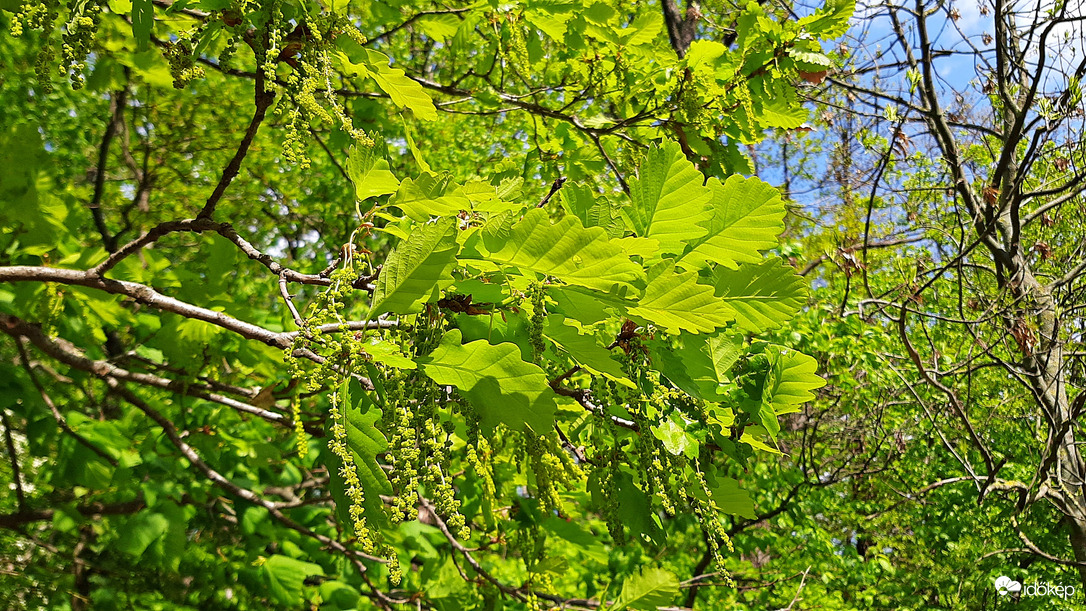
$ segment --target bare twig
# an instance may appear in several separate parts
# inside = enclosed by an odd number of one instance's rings
[[[274,98],[275,93],[265,90],[265,84],[262,70],[258,70],[255,82],[255,111],[235,154],[224,169],[219,181],[196,218],[201,219],[205,218],[210,219],[227,188],[240,171],[241,164],[247,154],[260,125],[264,120],[266,113]]]
[[[31,365],[29,358],[21,341],[17,341],[16,345],[21,362],[28,375],[43,401],[51,412],[60,429],[65,433],[106,461],[112,466],[116,467],[118,463],[116,459],[80,434],[72,429],[38,379]]]
[[[26,506],[25,494],[21,477],[20,467],[17,453],[12,434],[12,426],[5,409],[0,409],[0,423],[4,428],[4,434],[5,444],[9,457],[12,470],[12,482],[15,488],[16,499],[17,507],[20,513],[24,511]]]

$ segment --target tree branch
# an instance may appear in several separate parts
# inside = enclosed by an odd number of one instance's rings
[[[16,497],[16,502],[19,512],[23,512],[26,508],[25,495],[21,475],[18,457],[12,435],[12,426],[5,409],[0,409],[0,423],[4,428],[4,436],[5,444],[10,460]]]
[[[241,164],[247,154],[260,125],[264,119],[268,108],[271,104],[275,94],[270,91],[266,91],[263,71],[258,69],[256,73],[255,88],[255,112],[241,141],[235,154],[224,169],[219,181],[203,208],[197,215],[197,219],[210,219],[227,188],[240,171]]]
[[[385,563],[385,559],[373,556],[348,548],[339,541],[315,532],[291,519],[274,503],[249,490],[235,484],[208,465],[196,451],[182,439],[173,423],[129,390],[120,381],[108,376],[105,380],[113,392],[144,413],[160,427],[170,441],[192,465],[214,484],[233,496],[258,505],[268,510],[269,514],[285,526],[317,541],[353,559],[366,559],[374,562]],[[364,573],[364,566],[358,565]]]

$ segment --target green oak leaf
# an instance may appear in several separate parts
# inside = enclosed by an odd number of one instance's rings
[[[276,554],[267,558],[261,566],[262,571],[269,587],[268,593],[272,599],[281,604],[293,608],[299,608],[305,601],[304,590],[306,578],[315,575],[324,575],[324,570],[320,565],[299,560],[282,555]]]
[[[658,515],[652,510],[649,498],[636,484],[632,475],[620,469],[615,475],[615,499],[617,503],[616,512],[624,527],[637,538],[645,538],[658,546],[663,545],[666,541],[666,532],[662,529]],[[594,505],[601,506],[607,501],[600,487],[599,472],[593,472],[588,479],[588,488]]]
[[[704,224],[709,233],[691,243],[692,249],[680,260],[679,265],[685,268],[711,261],[735,269],[739,263],[755,263],[764,259],[759,252],[775,247],[778,243],[777,236],[784,230],[785,205],[778,190],[757,178],[745,178],[734,174],[723,183],[715,178],[710,178],[707,184],[713,195],[710,203],[715,215]]]
[[[756,333],[779,328],[800,310],[806,300],[807,293],[806,282],[779,258],[772,258],[758,264],[743,264],[733,271],[720,266],[714,271],[711,282],[715,289],[715,293],[733,312],[735,320],[741,329]]]
[[[720,475],[716,468],[710,467],[704,474],[706,485],[709,491],[708,498],[702,490],[695,490],[694,494],[703,500],[711,499],[713,503],[721,512],[750,519],[755,519],[756,515],[754,503],[747,490],[742,489],[738,480]]]
[[[723,401],[727,396],[722,390],[722,386],[731,382],[730,369],[742,354],[743,340],[741,336],[723,331],[708,336],[696,335],[681,335],[681,343],[674,347],[657,344],[650,344],[654,357],[658,357],[660,370],[673,384],[688,393],[707,401]]]
[[[650,149],[640,169],[638,178],[630,183],[630,205],[622,208],[621,213],[637,236],[657,239],[661,253],[681,254],[689,242],[705,236],[708,230],[702,225],[711,219],[714,213],[707,205],[712,197],[712,192],[704,184],[705,178],[691,162],[687,160],[678,144],[669,141],[662,146]]]
[[[455,216],[463,210],[471,210],[471,202],[447,173],[439,174],[425,172],[415,178],[405,178],[389,203],[399,208],[407,217],[420,222],[425,221],[432,216]]]
[[[377,337],[369,338],[364,344],[363,349],[374,361],[391,367],[403,369],[414,369],[418,366],[410,357],[404,354],[400,346],[394,343],[385,341]]]
[[[855,0],[827,0],[822,8],[810,15],[799,20],[798,25],[802,27],[808,32],[817,36],[821,39],[826,40],[838,37],[844,34],[847,30],[856,5]]]
[[[388,56],[370,49],[365,49],[369,75],[377,84],[391,99],[398,106],[410,109],[417,118],[428,121],[437,119],[437,110],[431,98],[425,91],[421,84],[406,76],[405,71],[390,67]]]
[[[697,442],[691,437],[687,433],[683,427],[671,419],[668,419],[658,425],[651,426],[653,435],[659,440],[667,451],[676,456],[685,454],[692,458],[696,456]]]
[[[767,351],[771,360],[771,369],[767,376],[762,395],[763,403],[771,406],[775,415],[798,412],[801,405],[814,399],[815,395],[812,391],[825,386],[826,380],[817,374],[817,361],[812,357],[792,349],[771,345]]]
[[[559,200],[565,211],[579,218],[584,227],[602,227],[609,237],[616,238],[621,237],[624,232],[624,225],[621,213],[621,206],[605,197],[594,192],[589,186],[575,183],[566,183],[559,193]]]
[[[169,522],[166,516],[159,513],[141,512],[127,519],[124,523],[123,528],[119,529],[120,536],[114,544],[114,548],[137,559],[141,557],[149,546],[166,533],[169,527]]]
[[[661,568],[641,568],[638,573],[632,575],[625,580],[619,595],[612,606],[608,607],[608,611],[621,611],[627,609],[642,611],[654,611],[659,607],[671,605],[679,593],[680,584],[674,573]]]
[[[355,187],[356,199],[360,201],[372,197],[394,193],[399,189],[400,181],[392,174],[387,160],[378,156],[372,147],[365,147],[353,146],[350,150],[347,165],[347,173]]]
[[[574,320],[584,325],[591,325],[608,319],[617,314],[624,314],[627,306],[632,303],[612,295],[604,295],[594,291],[556,285],[546,285],[547,296],[557,302],[556,310],[565,316],[567,321]]]
[[[351,385],[346,382],[342,386],[341,394],[348,447],[352,453],[356,471],[364,491],[363,514],[370,526],[379,528],[387,524],[387,517],[380,495],[392,495],[393,489],[384,471],[377,462],[377,457],[387,451],[388,443],[382,432],[376,428],[376,422],[382,417],[382,412],[372,402],[367,392],[356,390],[357,403],[353,401],[349,391]]]
[[[566,283],[604,291],[623,286],[633,288],[633,283],[643,278],[643,269],[627,257],[621,247],[610,239],[602,228],[585,228],[577,218],[568,215],[552,225],[545,210],[533,208],[522,219],[510,226],[500,218],[496,219],[498,226],[490,230],[484,227],[483,240],[489,260],[556,277]]]
[[[388,311],[404,314],[421,311],[423,303],[435,297],[441,289],[454,283],[450,273],[455,264],[455,256],[457,251],[455,218],[443,218],[428,223],[417,225],[405,240],[399,243],[388,256],[377,280],[373,296],[372,317]]]
[[[629,309],[629,314],[661,327],[672,335],[684,330],[694,333],[709,332],[724,325],[734,318],[734,312],[724,302],[714,295],[713,288],[699,283],[697,272],[676,273],[674,264],[664,262],[654,267],[649,274],[649,281],[644,296],[636,302],[637,306]]]
[[[482,339],[461,345],[462,336],[460,330],[454,328],[445,334],[439,346],[428,356],[418,360],[424,373],[439,384],[454,386],[478,410],[481,424],[487,431],[502,423],[517,431],[527,426],[538,432],[548,431],[554,425],[555,395],[548,383],[547,375],[539,366],[523,361],[518,346],[508,343],[492,345]]]
[[[762,103],[762,113],[759,117],[762,123],[767,127],[785,129],[793,129],[801,127],[808,120],[809,114],[807,108],[796,103],[791,103],[783,99],[776,99]]]
[[[592,373],[601,374],[610,379],[631,388],[636,387],[623,370],[619,362],[612,358],[612,353],[599,343],[592,333],[582,335],[574,327],[564,324],[565,317],[559,314],[552,314],[547,317],[543,335],[567,353],[579,364]]]
[[[137,44],[137,50],[143,51],[148,49],[151,35],[154,24],[154,8],[152,0],[132,0],[132,12],[131,16],[132,32]]]

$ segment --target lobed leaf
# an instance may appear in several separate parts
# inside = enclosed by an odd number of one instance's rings
[[[404,314],[420,311],[423,303],[432,299],[443,288],[453,283],[450,273],[455,264],[455,256],[457,251],[455,218],[444,218],[416,226],[407,239],[396,246],[387,258],[376,283],[370,316],[374,317],[385,312],[394,312]]]
[[[677,273],[673,264],[664,262],[653,268],[644,296],[637,302],[637,306],[629,309],[629,314],[662,327],[669,333],[676,334],[684,330],[694,333],[709,332],[725,324],[734,318],[734,313],[718,296],[714,296],[713,288],[698,283],[698,274],[694,272]]]
[[[269,587],[268,592],[271,598],[280,604],[294,608],[301,606],[304,602],[304,586],[306,578],[315,575],[324,575],[324,570],[320,565],[302,561],[282,555],[276,554],[267,558],[261,567]]]
[[[726,397],[721,391],[722,385],[731,383],[730,370],[742,353],[743,341],[740,336],[721,331],[709,336],[682,336],[681,345],[675,348],[654,345],[654,354],[659,356],[661,360],[659,365],[662,372],[675,385],[690,394],[706,401],[720,401]]]
[[[707,206],[713,194],[704,184],[705,178],[685,156],[677,143],[667,142],[661,147],[652,147],[640,169],[638,179],[630,183],[630,205],[622,208],[621,212],[630,227],[638,236],[657,239],[662,253],[680,254],[689,242],[705,236],[708,231],[702,224],[711,219],[714,213]]]
[[[567,183],[560,192],[559,200],[566,212],[575,216],[579,219],[584,227],[602,227],[609,237],[616,238],[621,237],[624,232],[624,225],[621,212],[621,206],[602,196],[597,195],[589,186],[573,183]]]
[[[462,335],[460,330],[454,329],[446,333],[438,347],[428,356],[418,360],[423,372],[437,383],[456,387],[479,413],[480,422],[484,429],[493,430],[500,422],[515,430],[521,430],[528,426],[537,432],[549,431],[554,424],[555,396],[549,385],[546,373],[536,365],[522,360],[519,347],[508,343],[492,345],[482,339],[461,345]]]
[[[543,333],[545,337],[567,353],[578,363],[592,373],[601,374],[610,379],[631,388],[636,387],[623,370],[619,362],[613,359],[611,352],[599,344],[592,333],[581,335],[575,328],[564,324],[564,316],[557,314],[553,314],[547,317]]]
[[[643,278],[643,269],[627,257],[621,247],[609,238],[604,230],[596,227],[586,229],[574,216],[566,216],[552,225],[545,210],[534,208],[516,223],[509,227],[498,218],[498,226],[493,230],[483,229],[483,240],[489,260],[556,277],[566,283],[604,291],[623,286],[633,288],[633,283]]]
[[[824,7],[810,15],[799,20],[798,25],[802,26],[808,32],[815,35],[824,40],[840,37],[847,31],[850,20],[856,7],[856,0],[826,0]]]
[[[712,281],[716,296],[721,298],[726,307],[731,309],[740,328],[746,331],[758,333],[780,327],[799,311],[806,299],[807,291],[805,281],[778,258],[771,258],[759,264],[743,264],[733,271],[719,266],[713,274]]]
[[[711,498],[714,504],[724,513],[735,515],[750,519],[755,519],[756,515],[754,503],[748,492],[740,487],[740,483],[736,479],[720,476],[711,471],[705,475]]]
[[[398,207],[407,217],[420,222],[425,221],[433,216],[456,216],[460,211],[471,209],[471,202],[463,193],[460,187],[453,182],[448,174],[439,174],[424,172],[416,178],[406,178],[402,182],[389,203]]]
[[[654,611],[659,607],[670,605],[679,594],[679,582],[677,577],[671,572],[661,568],[642,568],[639,572],[626,579],[618,597],[608,611],[621,611],[625,609],[633,609],[641,611]]]
[[[373,148],[352,146],[349,153],[347,165],[347,173],[355,187],[356,199],[360,201],[372,197],[394,193],[400,188],[400,182],[392,173],[386,159],[377,156]]]
[[[778,190],[759,179],[732,175],[723,184],[715,178],[710,178],[707,185],[712,193],[710,204],[714,216],[704,224],[708,231],[707,235],[690,243],[692,249],[678,263],[685,268],[711,261],[735,269],[739,263],[755,263],[764,259],[760,252],[775,247],[778,243],[777,237],[784,229],[785,206]]]
[[[347,435],[347,444],[353,455],[356,471],[364,493],[363,514],[371,527],[380,528],[388,521],[380,495],[390,495],[394,492],[392,486],[376,457],[388,450],[388,442],[376,425],[382,414],[372,403],[368,395],[364,392],[358,393],[358,402],[351,406],[351,398],[344,393],[344,403],[343,410]]]
[[[802,404],[814,399],[815,395],[812,391],[825,386],[826,380],[817,374],[817,361],[812,357],[796,350],[773,345],[770,349],[772,365],[762,396],[763,402],[772,405],[774,413],[779,415],[798,411]]]
[[[377,84],[391,99],[398,106],[410,109],[417,118],[428,121],[437,119],[437,111],[430,96],[426,93],[422,85],[407,76],[403,70],[390,67],[387,55],[365,48],[369,71],[369,75]]]

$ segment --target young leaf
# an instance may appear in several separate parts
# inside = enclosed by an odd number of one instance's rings
[[[347,173],[355,187],[356,199],[360,201],[372,197],[394,193],[399,189],[400,183],[390,170],[387,160],[377,156],[372,148],[353,146],[350,151],[347,164]]]
[[[685,454],[692,458],[697,456],[697,441],[688,434],[682,426],[672,419],[667,419],[661,424],[650,427],[654,436],[661,441],[664,448],[670,453],[677,456]]]
[[[382,53],[365,48],[369,71],[369,75],[377,84],[392,100],[397,106],[405,107],[411,110],[417,118],[424,120],[437,120],[437,111],[432,100],[419,83],[406,76],[403,70],[390,67],[388,57]]]
[[[564,324],[564,316],[557,314],[548,315],[544,331],[544,336],[566,352],[576,361],[591,372],[601,374],[614,381],[634,389],[634,383],[629,379],[619,363],[611,357],[611,353],[597,342],[595,336],[591,334],[582,335],[574,328]]]
[[[321,598],[324,602],[321,608],[330,611],[348,611],[358,608],[361,596],[357,590],[340,581],[331,580],[320,583],[319,590]]]
[[[414,179],[408,178],[403,181],[389,203],[398,207],[407,216],[416,221],[422,222],[433,216],[455,216],[462,210],[471,209],[471,202],[447,174],[424,173]]]
[[[714,215],[705,225],[708,231],[707,235],[691,243],[692,251],[686,254],[678,264],[685,268],[711,261],[735,269],[738,263],[755,263],[763,259],[760,251],[775,247],[778,242],[777,237],[784,229],[785,206],[778,190],[757,178],[747,178],[733,174],[724,184],[715,178],[709,178],[708,186],[713,194],[711,203]]]
[[[653,348],[655,356],[659,354],[661,370],[674,384],[688,393],[707,401],[721,401],[725,396],[720,390],[722,385],[731,382],[729,371],[742,352],[742,337],[722,331],[710,336],[682,336],[682,347],[674,348],[662,346]]]
[[[522,430],[526,425],[539,432],[548,431],[554,425],[555,396],[549,385],[545,372],[536,365],[522,360],[519,348],[513,344],[505,343],[494,346],[482,339],[461,345],[462,336],[460,330],[454,329],[446,333],[438,347],[429,356],[418,360],[424,373],[439,384],[455,386],[478,411],[481,424],[485,430],[493,430],[497,424],[503,423],[515,430]]]
[[[673,603],[679,592],[679,582],[677,577],[671,572],[661,568],[643,568],[638,574],[632,575],[626,579],[618,597],[608,611],[621,611],[625,609],[631,609],[641,611],[655,611],[658,607],[667,606]]]
[[[706,206],[713,194],[704,184],[705,177],[687,160],[678,144],[668,141],[661,147],[654,147],[650,149],[640,170],[638,179],[630,184],[631,205],[623,207],[621,211],[629,226],[638,236],[654,238],[659,241],[661,253],[680,254],[688,242],[706,235],[708,230],[701,225],[713,217],[713,211]]]
[[[620,246],[610,240],[603,229],[594,227],[586,229],[574,216],[566,216],[552,225],[545,210],[533,208],[518,222],[506,230],[503,225],[500,231],[483,230],[483,240],[490,260],[557,277],[567,283],[608,292],[617,285],[632,288],[632,283],[644,277],[641,266],[629,260]]]
[[[824,7],[812,14],[799,20],[798,24],[811,34],[815,35],[824,40],[835,38],[841,36],[847,31],[849,22],[855,9],[856,4],[855,0],[826,0]]]
[[[660,326],[672,335],[684,330],[694,333],[709,332],[725,324],[734,318],[734,312],[713,294],[713,288],[697,283],[698,276],[696,272],[676,273],[673,264],[661,263],[651,270],[649,282],[644,295],[637,303],[637,307],[631,308],[629,314]]]
[[[412,130],[406,118],[401,117],[404,130],[405,139],[412,156],[423,172],[429,173],[432,172],[431,166],[427,163],[421,151],[416,144],[412,134]]]
[[[160,513],[140,512],[126,520],[117,541],[112,545],[118,550],[131,556],[135,559],[140,558],[151,544],[167,532],[169,525],[167,518]]]
[[[546,290],[549,297],[557,302],[557,311],[570,320],[574,320],[584,325],[590,325],[603,321],[620,314],[624,315],[628,304],[610,295],[603,295],[597,292],[557,285],[547,285]]]
[[[366,353],[375,361],[391,367],[405,369],[415,369],[417,365],[411,358],[404,354],[399,346],[391,342],[384,341],[377,337],[373,337],[368,340],[363,347]]]
[[[356,471],[364,491],[363,513],[369,525],[379,528],[385,524],[387,519],[380,496],[393,494],[392,486],[377,460],[377,456],[385,452],[388,448],[387,440],[375,424],[383,413],[371,403],[368,393],[359,393],[357,405],[344,405],[343,410],[347,435],[347,444],[353,454]],[[345,403],[350,403],[349,397],[344,396]]]
[[[770,405],[776,415],[797,412],[802,404],[814,399],[815,395],[812,391],[822,387],[826,384],[826,380],[817,375],[817,363],[814,358],[795,350],[772,345],[768,351],[771,357],[772,367],[767,377],[762,396],[763,403]]]
[[[559,199],[562,206],[566,211],[580,219],[584,227],[602,227],[609,237],[616,238],[621,237],[624,231],[624,225],[620,211],[621,206],[602,196],[597,195],[589,186],[574,183],[567,183],[560,192]]]
[[[636,538],[645,537],[657,546],[663,545],[666,541],[666,534],[661,527],[659,518],[652,508],[648,497],[634,481],[633,476],[625,471],[619,471],[615,476],[615,491],[617,503],[616,512],[624,527]],[[588,487],[594,504],[600,505],[606,501],[601,489],[598,472],[589,476]]]
[[[430,300],[443,288],[453,283],[450,273],[455,264],[456,246],[456,218],[444,218],[417,226],[411,234],[392,251],[386,261],[377,280],[373,296],[372,318],[384,312],[394,312],[404,314],[420,311],[423,303]]]
[[[748,492],[740,487],[740,483],[735,479],[719,475],[716,469],[710,468],[705,474],[706,485],[709,490],[711,499],[721,512],[732,515],[736,515],[750,519],[754,519],[756,515],[754,503]],[[694,493],[700,498],[705,499],[704,492],[699,490]]]
[[[261,566],[269,587],[268,592],[271,598],[282,605],[293,608],[298,608],[304,601],[304,584],[307,577],[314,575],[324,575],[324,570],[320,565],[301,561],[287,556],[277,554],[270,557]]]
[[[689,47],[687,53],[683,59],[687,67],[693,70],[703,66],[707,67],[710,74],[714,72],[713,68],[717,64],[720,57],[728,52],[728,47],[721,42],[706,40],[694,40]]]
[[[154,8],[152,0],[132,0],[132,17],[131,15],[133,37],[135,38],[138,51],[144,51],[148,49],[150,38],[154,23]]]
[[[520,350],[523,361],[531,361],[534,353],[531,333],[529,329],[527,317],[523,313],[503,312],[497,315],[485,316],[478,316],[467,314],[457,314],[453,316],[453,325],[462,332],[462,341],[469,342],[482,339],[493,345],[508,343],[515,344]]]
[[[739,327],[747,331],[758,333],[779,327],[789,320],[803,305],[807,294],[805,281],[778,258],[771,258],[760,264],[741,264],[735,271],[720,267],[716,269],[712,281],[717,296],[721,298],[733,312]]]
[[[762,106],[762,111],[759,118],[764,125],[771,128],[792,129],[799,128],[808,120],[809,114],[807,108],[796,103],[791,103],[784,98],[773,98],[772,101],[766,101]]]

